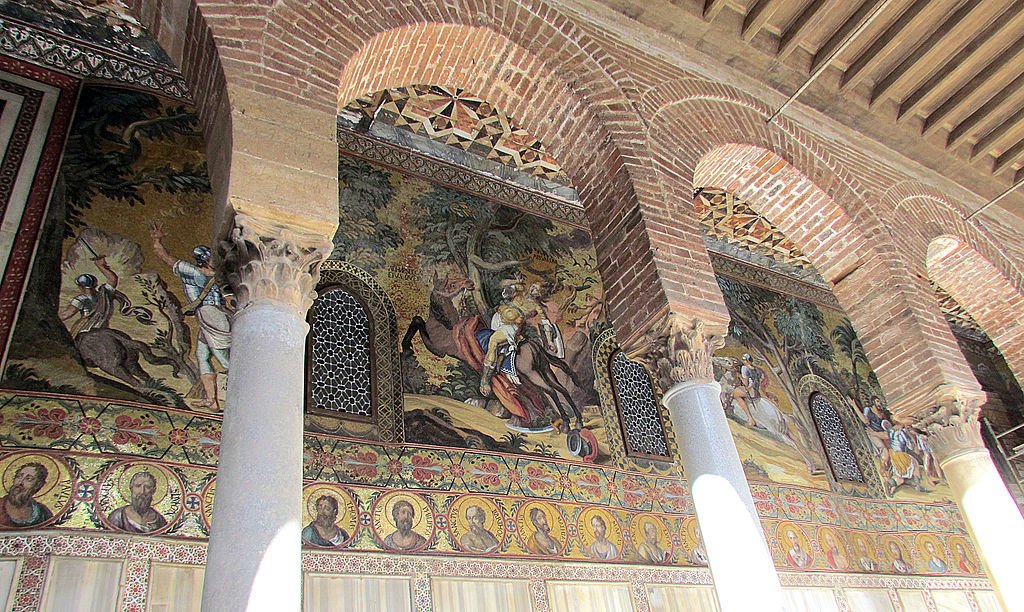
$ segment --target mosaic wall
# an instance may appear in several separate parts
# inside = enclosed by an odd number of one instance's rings
[[[594,389],[593,340],[604,329],[602,288],[589,233],[562,220],[551,220],[519,207],[513,207],[358,158],[343,156],[339,163],[341,221],[331,259],[342,260],[366,272],[391,299],[401,338],[406,440],[530,454],[608,463],[611,459],[607,431],[608,424]]]
[[[304,538],[309,548],[320,549],[490,556],[688,566],[706,563],[685,480],[512,454],[448,450],[419,445],[371,444],[335,436],[306,434],[304,454]],[[220,417],[198,415],[192,411],[33,394],[3,393],[0,469],[5,510],[0,519],[6,529],[52,528],[103,531],[202,539],[208,536],[220,435]],[[978,560],[958,513],[948,504],[868,500],[795,486],[752,484],[752,492],[778,566],[829,571],[978,575]]]
[[[88,85],[83,89],[45,221],[4,366],[2,383],[5,387],[75,393],[172,406],[216,409],[228,362],[230,322],[228,305],[212,278],[206,228],[212,227],[212,207],[202,142],[194,109],[141,92]]]
[[[305,436],[304,536],[309,550],[469,557],[626,563],[641,566],[693,566],[705,563],[690,499],[676,463],[627,456],[608,367],[616,349],[614,333],[603,318],[603,294],[582,212],[571,205],[423,158],[365,136],[342,132],[339,168],[342,226],[320,282],[342,285],[366,307],[371,323],[372,354],[379,369],[371,399],[377,420],[367,429],[333,427],[319,416]],[[84,88],[30,273],[6,278],[4,288],[24,286],[23,305],[6,354],[0,399],[0,522],[6,530],[50,529],[202,541],[207,536],[220,434],[219,400],[226,375],[231,302],[210,279],[203,228],[212,227],[209,186],[193,109],[143,92],[92,86]],[[777,565],[795,570],[976,576],[978,562],[955,509],[931,480],[906,478],[883,492],[887,453],[874,454],[865,407],[880,393],[841,316],[829,308],[759,288],[758,281],[781,287],[784,281],[716,260],[737,325],[715,362],[734,430]],[[874,466],[878,490],[831,480],[804,408],[811,393],[830,393],[857,453]],[[17,240],[35,240],[38,226],[27,224]],[[675,449],[674,433],[666,427],[665,446]],[[496,366],[489,379],[481,374],[487,361]]]
[[[896,421],[886,409],[884,397],[850,321],[842,313],[825,305],[778,292],[798,283],[775,274],[766,279],[764,271],[745,275],[746,266],[733,266],[725,273],[720,269],[718,280],[732,319],[725,346],[715,356],[715,376],[723,387],[722,400],[748,476],[753,481],[771,481],[842,491],[854,495],[935,501],[950,498],[950,493],[923,434],[907,424]],[[810,407],[814,397],[824,398],[835,413],[831,436],[845,435],[860,472],[864,475],[863,485],[846,478],[828,463],[823,443],[830,437],[821,435]],[[756,284],[769,279],[773,290]]]
[[[190,97],[185,80],[157,42],[142,26],[125,3],[120,0],[0,0],[0,47],[5,53],[30,63],[51,68],[95,81],[124,84],[157,92],[183,100]]]

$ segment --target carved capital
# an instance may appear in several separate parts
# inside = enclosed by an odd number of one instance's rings
[[[220,258],[219,274],[221,283],[232,288],[240,310],[252,304],[267,301],[285,303],[295,308],[303,317],[316,296],[314,290],[319,274],[319,264],[332,248],[331,240],[323,236],[304,233],[276,224],[264,222],[244,214],[236,214],[233,228],[227,240],[221,242],[218,253]]]
[[[941,404],[936,407],[933,412],[920,420],[915,426],[926,433],[933,453],[940,466],[959,456],[977,452],[987,452],[981,436],[978,418],[984,398],[979,398],[976,393],[947,393]]]
[[[626,347],[625,352],[631,358],[642,362],[652,374],[663,392],[679,383],[689,381],[713,381],[713,353],[725,344],[724,337],[706,331],[704,320],[697,318],[691,324],[676,314],[669,313],[663,320]]]

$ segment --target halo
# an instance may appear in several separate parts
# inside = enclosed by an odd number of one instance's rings
[[[925,543],[931,541],[935,548],[935,555],[944,562],[948,561],[946,557],[946,551],[940,539],[934,534],[922,533],[917,535],[915,544],[924,565],[927,566],[931,556],[925,549]]]
[[[630,529],[633,535],[634,544],[638,545],[646,540],[646,535],[644,531],[645,524],[650,523],[654,525],[657,531],[657,542],[660,544],[665,541],[667,550],[673,548],[673,544],[672,539],[669,535],[669,530],[662,519],[656,515],[648,514],[637,514],[632,518]]]
[[[831,533],[836,541],[837,546],[841,552],[849,553],[849,546],[846,539],[840,531],[833,526],[823,525],[818,528],[817,533],[817,538],[819,547],[822,551],[826,550],[826,534]]]
[[[201,495],[202,504],[201,509],[202,518],[206,526],[207,530],[211,529],[213,505],[213,501],[215,493],[216,483],[216,479],[212,478],[204,488]]]
[[[393,524],[393,508],[396,503],[401,500],[405,500],[411,505],[414,510],[414,516],[412,530],[417,532],[417,528],[426,520],[428,513],[432,516],[432,512],[424,500],[419,496],[411,493],[403,492],[392,492],[379,499],[375,505],[375,510],[383,501],[383,520],[389,524]]]
[[[11,489],[15,476],[20,468],[28,463],[36,462],[42,464],[47,470],[47,477],[43,487],[33,496],[39,500],[51,493],[70,471],[63,464],[50,455],[38,453],[14,453],[0,460],[2,466],[2,482],[5,494]]]
[[[888,550],[889,542],[895,542],[903,554],[903,559],[909,562],[911,561],[907,543],[897,536],[893,534],[885,534],[880,537],[881,553],[888,557],[889,553]]]
[[[780,549],[785,553],[789,547],[788,541],[785,537],[786,532],[792,531],[796,536],[800,545],[809,555],[813,555],[813,551],[810,545],[809,538],[800,526],[795,523],[788,521],[783,521],[778,524],[776,528],[776,538]]]
[[[561,548],[555,555],[562,555],[568,546],[568,540],[566,534],[565,520],[560,510],[551,503],[539,500],[531,500],[521,505],[518,510],[516,521],[520,537],[526,550],[526,543],[530,535],[536,530],[529,516],[531,510],[535,507],[541,508],[548,520],[551,536],[561,544]],[[527,554],[531,554],[527,549]]]
[[[600,516],[604,522],[606,527],[606,539],[611,540],[621,551],[622,545],[622,528],[618,521],[610,512],[607,508],[596,506],[590,506],[581,511],[577,519],[577,531],[580,542],[589,545],[595,540],[591,534],[592,530],[590,522],[594,516]]]
[[[867,556],[873,560],[876,560],[879,556],[876,544],[868,535],[860,532],[854,532],[850,534],[849,540],[854,554],[860,554],[860,550],[856,546],[857,542],[862,541],[866,542]]]
[[[490,532],[499,541],[498,551],[504,545],[508,537],[505,528],[505,522],[504,513],[500,507],[490,499],[477,495],[470,494],[460,496],[454,500],[449,510],[448,528],[454,542],[461,548],[459,541],[462,536],[469,532],[468,522],[464,515],[467,508],[474,505],[481,507],[485,513],[484,529]]]
[[[130,503],[131,499],[130,484],[132,478],[138,473],[147,472],[153,476],[155,480],[154,496],[151,503],[154,507],[166,498],[170,490],[170,479],[164,467],[158,464],[142,463],[123,463],[114,467],[108,473],[107,478],[115,474],[115,471],[120,469],[121,473],[116,476],[115,488],[122,501]]]
[[[303,493],[305,500],[304,508],[307,514],[305,518],[310,519],[317,517],[316,503],[318,498],[324,495],[334,498],[338,504],[338,515],[336,518],[336,523],[343,523],[349,512],[349,504],[350,498],[346,492],[337,487],[326,484],[313,484],[304,488]]]
[[[496,504],[490,500],[480,496],[474,495],[464,495],[457,498],[452,504],[449,513],[450,515],[449,524],[454,527],[457,523],[460,528],[465,521],[465,510],[472,505],[480,506],[485,512],[484,528],[488,530],[492,530],[501,519],[495,520],[495,514],[489,510],[495,510],[500,518],[503,514]],[[497,526],[503,530],[504,524],[499,524]]]
[[[703,545],[701,537],[698,537],[697,532],[699,528],[698,520],[694,517],[684,519],[684,525],[683,530],[687,541],[683,545],[687,547],[688,551],[692,551],[697,545]]]
[[[979,559],[973,547],[966,537],[959,535],[950,536],[948,543],[950,555],[955,563],[958,560],[955,552],[957,543],[963,545],[964,557],[967,561],[979,566]]]

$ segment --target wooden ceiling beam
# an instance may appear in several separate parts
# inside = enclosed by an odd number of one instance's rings
[[[1003,109],[1024,98],[1024,73],[1022,73],[970,115],[953,128],[947,138],[946,148],[951,149],[957,147],[969,137],[978,127],[995,116]]]
[[[993,168],[992,173],[997,174],[1016,161],[1019,161],[1024,154],[1024,140],[1021,140],[1005,151],[996,158]]]
[[[926,118],[922,133],[928,135],[935,131],[949,115],[962,108],[972,97],[1001,71],[1013,63],[1019,63],[1024,52],[1024,37],[1021,37],[1007,49],[1001,53],[967,83],[958,90]]]
[[[876,67],[885,57],[885,49],[899,39],[904,30],[933,0],[915,0],[884,32],[873,40],[868,47],[855,58],[843,75],[840,87],[841,91],[845,91],[858,83]]]
[[[866,0],[857,9],[828,39],[814,54],[811,67],[812,72],[820,66],[822,62],[827,61],[832,55],[846,40],[849,35],[861,26],[864,21],[872,17],[873,13],[884,3],[890,0]]]
[[[780,3],[772,0],[757,0],[748,12],[744,19],[741,32],[741,37],[745,40],[749,41],[765,26],[767,22],[776,11]]]
[[[1014,128],[1018,127],[1024,123],[1024,107],[1022,107],[980,139],[972,148],[970,160],[972,162],[981,155],[990,152],[993,147],[1007,136]]]
[[[975,10],[984,5],[987,0],[967,0],[942,24],[926,39],[918,45],[891,71],[876,84],[870,96],[870,102],[872,106],[896,85],[901,82],[914,67],[940,43],[956,29],[958,25]]]
[[[719,13],[727,4],[727,0],[705,0],[703,11],[703,18],[707,21],[713,21]]]
[[[823,10],[828,2],[828,0],[812,0],[799,14],[793,24],[789,26],[781,36],[777,52],[778,60],[783,61],[794,50],[804,38],[813,22],[815,17]]]
[[[926,82],[918,87],[901,102],[897,116],[898,121],[919,111],[928,97],[962,75],[959,69],[975,60],[988,42],[1012,25],[1015,19],[1024,15],[1024,0],[1017,0],[991,21],[981,32],[977,34],[951,58],[930,76]]]

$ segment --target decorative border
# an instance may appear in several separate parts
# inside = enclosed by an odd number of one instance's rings
[[[753,285],[795,297],[835,311],[843,312],[843,308],[830,290],[803,282],[786,275],[765,269],[743,261],[728,257],[716,252],[709,251],[713,271],[717,274],[730,277]]]
[[[357,486],[397,488],[419,491],[460,491],[523,496],[554,501],[594,500],[598,493],[605,507],[660,512],[676,515],[689,514],[691,506],[685,480],[676,474],[645,474],[626,462],[621,466],[598,466],[576,461],[497,452],[480,453],[472,450],[405,443],[372,442],[335,435],[307,433],[304,438],[304,468],[307,479]],[[10,451],[21,450],[61,454],[82,453],[117,460],[132,458],[154,460],[185,467],[214,468],[219,453],[221,416],[191,411],[41,392],[0,391],[0,447]],[[865,499],[815,488],[751,481],[752,492],[761,517],[805,521],[863,529],[872,523],[884,531],[935,531],[958,534],[965,533],[957,507],[950,503]],[[428,455],[440,464],[439,471],[416,472],[413,456]],[[486,460],[494,464],[493,475],[467,470],[465,466]],[[554,482],[531,482],[530,473],[556,475]],[[522,478],[512,483],[513,472]]]
[[[648,591],[651,586],[713,586],[710,571],[700,568],[667,568],[619,565],[508,561],[497,559],[455,559],[444,557],[414,557],[373,554],[302,552],[302,572],[410,578],[414,610],[428,612],[432,609],[430,577],[443,577],[518,580],[529,581],[535,612],[550,610],[546,586],[548,581],[629,583],[638,611],[649,611]],[[146,610],[150,567],[153,562],[192,566],[205,565],[207,547],[201,543],[177,543],[139,536],[109,536],[30,533],[0,536],[0,556],[22,558],[23,562],[17,579],[15,612],[36,612],[41,599],[48,558],[54,556],[126,560],[120,609],[124,612],[142,612]],[[991,584],[985,579],[791,572],[779,572],[784,587],[833,589],[841,610],[850,610],[844,589],[886,589],[896,609],[900,609],[897,590],[921,590],[930,609],[935,609],[932,591],[963,591],[974,610],[979,610],[974,591],[991,591]]]
[[[405,149],[397,145],[346,129],[339,125],[337,132],[339,152],[395,169],[404,173],[465,192],[500,204],[529,212],[582,229],[590,229],[583,208],[565,201],[545,196],[527,189],[520,185],[513,185],[470,169],[445,162]]]
[[[0,167],[0,220],[6,215],[11,195],[15,186],[39,111],[41,102],[44,94],[40,90],[32,89],[4,79],[0,78],[0,89],[14,94],[23,98],[24,102],[19,110],[9,142]]]
[[[60,90],[43,149],[36,167],[36,172],[10,253],[0,286],[0,355],[5,356],[23,290],[36,246],[36,241],[49,199],[51,189],[59,164],[77,96],[80,80],[10,58],[0,56],[0,69],[5,71],[56,87]],[[6,32],[0,19],[0,37]]]
[[[830,465],[826,470],[826,474],[834,491],[877,499],[884,499],[890,497],[884,490],[882,477],[878,470],[874,455],[873,448],[863,425],[851,411],[845,397],[828,380],[813,374],[807,374],[798,381],[797,390],[802,405],[809,413],[810,398],[815,392],[825,396],[841,420],[844,430],[864,479],[864,483],[836,480]],[[814,434],[817,445],[817,450],[826,461],[830,461],[829,456],[820,439],[820,431],[817,427],[817,421],[812,412],[810,420],[816,427]]]
[[[174,69],[146,63],[75,39],[40,30],[11,17],[1,17],[0,22],[0,50],[27,62],[76,75],[80,78],[134,86],[154,91],[187,102],[191,102],[191,94],[184,78]]]

